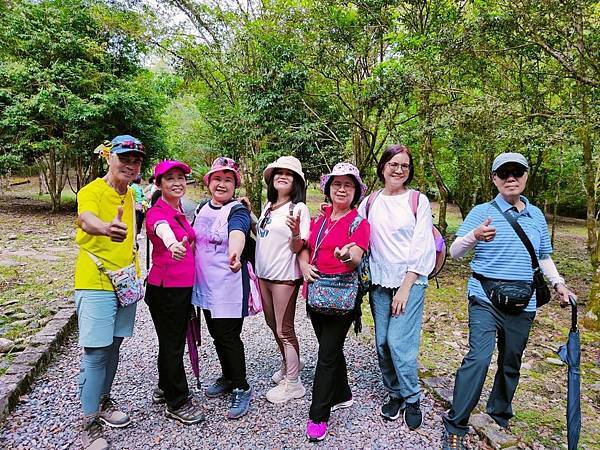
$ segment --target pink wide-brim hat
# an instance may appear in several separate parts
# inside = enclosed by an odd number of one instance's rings
[[[204,182],[208,187],[210,176],[214,173],[220,171],[231,171],[234,173],[236,181],[236,187],[240,186],[241,182],[241,176],[239,170],[239,166],[237,162],[230,158],[221,156],[215,159],[212,164],[211,168],[203,177]]]
[[[191,173],[191,168],[186,164],[182,162],[174,160],[166,160],[158,163],[154,168],[153,172],[155,179],[157,179],[169,171],[176,168],[182,170],[186,175]]]
[[[332,176],[341,176],[346,175],[354,177],[360,186],[361,192],[360,198],[363,198],[367,190],[367,186],[363,182],[361,178],[360,173],[357,167],[349,163],[337,163],[334,167],[331,173],[321,176],[320,181],[320,187],[322,192],[325,193],[325,187]]]

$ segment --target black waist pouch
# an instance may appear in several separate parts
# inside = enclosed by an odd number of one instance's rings
[[[516,314],[524,310],[527,306],[534,292],[534,284],[530,281],[525,281],[503,280],[487,278],[480,274],[473,272],[473,277],[480,282],[486,295],[495,306],[504,313],[512,314]]]

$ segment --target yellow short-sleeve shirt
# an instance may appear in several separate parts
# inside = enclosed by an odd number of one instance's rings
[[[76,234],[76,242],[80,248],[75,270],[75,289],[114,290],[110,281],[107,276],[101,273],[96,265],[87,253],[86,250],[98,257],[107,270],[115,270],[131,264],[134,254],[135,227],[133,194],[130,187],[125,195],[120,195],[101,178],[97,178],[79,191],[77,195],[78,214],[89,211],[105,222],[110,222],[115,218],[119,206],[123,205],[123,213],[122,220],[127,226],[127,238],[122,242],[113,242],[109,237],[91,235],[78,228]],[[136,265],[140,275],[139,264],[136,257]]]

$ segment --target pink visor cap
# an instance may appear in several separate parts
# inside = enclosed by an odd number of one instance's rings
[[[204,183],[208,186],[210,177],[213,173],[221,171],[231,171],[234,173],[236,182],[236,187],[240,186],[241,182],[241,178],[239,170],[239,164],[230,158],[221,156],[214,160],[210,169],[203,177]]]
[[[157,164],[154,168],[154,172],[153,172],[155,179],[157,179],[169,171],[176,168],[181,170],[186,175],[191,173],[191,168],[186,164],[179,161],[171,160],[166,160]]]

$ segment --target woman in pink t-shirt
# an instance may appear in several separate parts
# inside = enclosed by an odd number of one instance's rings
[[[307,308],[319,343],[318,358],[313,385],[312,401],[306,431],[309,441],[319,441],[326,437],[330,412],[353,405],[352,393],[348,383],[347,370],[343,349],[345,339],[351,324],[355,317],[354,309],[358,285],[358,276],[356,268],[368,247],[370,228],[368,222],[360,217],[355,207],[366,191],[357,168],[349,163],[338,163],[332,172],[321,177],[321,189],[331,203],[331,207],[326,207],[324,215],[318,217],[312,222],[307,247],[300,253],[299,258],[304,280],[312,285],[303,291],[307,294]],[[339,308],[326,308],[323,299],[332,294],[340,300],[340,292],[344,293],[343,297],[351,300]],[[343,286],[339,291],[330,286]]]
[[[153,403],[166,403],[165,416],[189,425],[205,420],[202,409],[192,403],[185,372],[183,359],[187,326],[191,311],[192,288],[194,284],[194,257],[192,246],[195,240],[195,233],[187,221],[180,201],[186,191],[186,175],[192,171],[186,164],[178,161],[166,160],[156,165],[154,169],[156,184],[162,195],[147,212],[146,225],[147,235],[152,244],[152,265],[148,278],[145,300],[148,305],[156,331],[159,343],[158,360],[158,386],[153,393]]]

